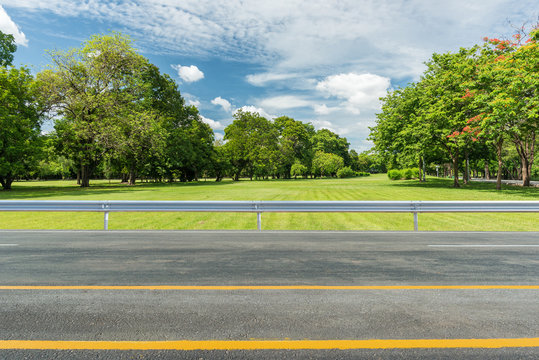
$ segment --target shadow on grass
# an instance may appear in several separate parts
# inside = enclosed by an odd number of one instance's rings
[[[460,180],[459,182],[460,186],[457,190],[470,190],[478,192],[483,192],[495,194],[502,194],[519,196],[527,198],[536,197],[539,199],[539,189],[534,187],[524,187],[516,185],[508,185],[502,184],[502,190],[500,191],[496,190],[496,183],[489,183],[474,181],[465,186]],[[416,180],[401,180],[392,182],[392,186],[409,188],[440,189],[453,189],[453,179],[435,178],[427,178],[427,182],[420,182]]]
[[[90,181],[90,187],[86,188],[82,188],[71,181],[56,181],[47,187],[47,181],[35,181],[35,185],[30,185],[33,181],[30,181],[20,185],[24,182],[14,182],[12,186],[12,190],[6,191],[0,189],[0,200],[25,199],[30,199],[56,197],[64,197],[93,196],[117,194],[127,194],[139,190],[147,190],[163,188],[186,187],[215,186],[232,185],[233,181],[225,181],[217,182],[213,181],[158,183],[137,183],[133,186],[118,182],[108,183],[101,182],[94,185]]]

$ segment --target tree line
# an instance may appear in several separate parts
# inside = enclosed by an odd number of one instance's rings
[[[523,185],[529,187],[531,176],[538,176],[537,135],[539,124],[539,54],[538,49],[539,29],[537,25],[527,32],[524,26],[510,39],[484,38],[484,44],[442,54],[434,54],[426,64],[427,68],[420,80],[405,87],[394,90],[382,99],[382,110],[377,116],[377,125],[371,128],[370,138],[375,144],[374,151],[390,169],[418,167],[420,179],[424,178],[425,171],[433,172],[445,164],[450,165],[455,187],[459,187],[459,172],[466,184],[469,180],[471,173],[488,177],[491,172],[497,172],[497,189],[501,189],[501,177],[519,177]]]
[[[133,47],[131,39],[120,33],[93,36],[78,48],[48,52],[51,64],[34,77],[26,67],[16,68],[12,66],[13,54],[16,50],[13,36],[0,33],[0,183],[4,189],[10,189],[13,181],[18,179],[75,178],[82,187],[88,187],[92,178],[120,178],[127,183],[134,184],[137,179],[150,179],[156,181],[190,181],[209,176],[219,181],[227,176],[239,181],[240,177],[258,178],[288,178],[302,176],[354,176],[360,172],[385,170],[370,154],[359,154],[350,148],[346,139],[326,129],[316,131],[312,125],[285,116],[270,120],[255,113],[236,111],[233,122],[225,129],[224,141],[215,141],[212,129],[203,121],[196,107],[186,105],[174,80],[162,73]],[[45,119],[53,120],[54,130],[43,135],[41,127]]]

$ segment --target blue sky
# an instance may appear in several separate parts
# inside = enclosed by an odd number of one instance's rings
[[[0,31],[14,34],[19,47],[15,59],[17,65],[26,64],[36,73],[50,63],[44,50],[77,47],[92,34],[120,31],[131,36],[140,52],[176,81],[187,102],[196,105],[204,119],[214,130],[218,139],[222,137],[224,127],[231,123],[234,111],[241,108],[270,118],[285,115],[313,124],[317,128],[328,128],[347,138],[352,148],[362,152],[372,146],[366,139],[380,107],[378,99],[390,90],[418,79],[432,53],[450,51],[480,43],[483,37],[510,37],[513,26],[537,21],[539,13],[536,0],[349,0],[270,0],[188,0],[184,1],[166,0],[103,1],[91,0],[0,0]]]

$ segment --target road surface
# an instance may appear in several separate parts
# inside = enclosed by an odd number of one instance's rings
[[[208,359],[231,358],[463,358],[539,358],[539,233],[389,232],[201,232],[69,231],[0,231],[0,358],[84,358]]]

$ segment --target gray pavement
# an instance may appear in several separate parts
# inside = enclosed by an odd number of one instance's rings
[[[539,233],[350,232],[175,232],[0,231],[0,285],[368,285],[539,285]],[[295,340],[376,339],[539,338],[539,289],[507,289],[283,290],[0,290],[0,340],[71,340],[116,341],[291,339]],[[475,349],[310,350],[192,351],[160,351],[0,350],[0,359],[35,358],[135,358],[158,359],[189,358],[339,358],[539,358],[539,347],[529,348]]]
[[[522,180],[508,180],[502,179],[502,184],[515,185],[522,185]],[[480,182],[495,183],[497,182],[496,178],[487,180],[488,179],[478,178],[473,178],[470,180]],[[537,187],[539,187],[539,181],[530,181],[530,186]]]

